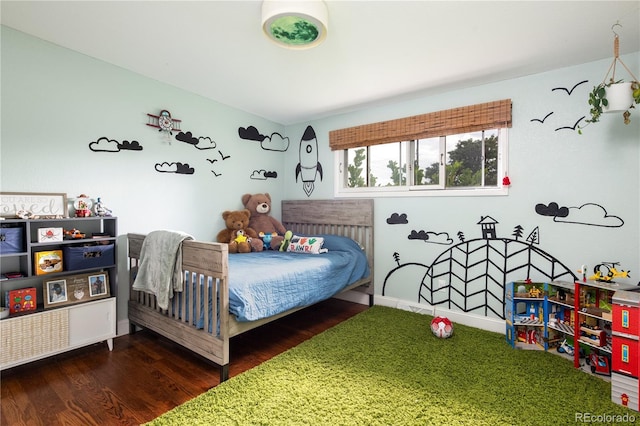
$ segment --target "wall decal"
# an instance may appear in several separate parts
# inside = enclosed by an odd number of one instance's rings
[[[106,137],[101,137],[96,141],[89,143],[89,149],[94,152],[118,152],[126,150],[135,151],[139,151],[143,150],[143,148],[138,141],[124,141],[120,143],[115,140],[111,140]]]
[[[557,87],[552,89],[552,91],[564,91],[569,95],[571,95],[575,88],[583,84],[588,82],[588,80],[584,80],[582,81],[577,83],[570,89],[568,89],[564,87]]]
[[[543,124],[546,119],[554,113],[553,111],[551,112],[549,112],[545,117],[541,119],[536,118],[529,120],[532,122],[538,122]]]
[[[565,115],[560,114],[560,115],[553,111],[547,113],[544,117],[535,117],[530,119],[530,122],[534,123],[538,123],[541,125],[549,124],[556,131],[566,130],[573,131],[579,130],[580,124],[585,118],[585,115],[576,120],[574,118],[567,119]],[[576,83],[570,88],[558,86],[551,89],[551,93],[559,93],[564,99],[564,95],[570,96],[575,92],[577,96],[582,96],[583,91],[581,90],[588,81],[589,80],[583,80]],[[567,108],[560,102],[561,112],[565,111]],[[567,124],[565,123],[570,120],[575,120],[574,124]],[[556,96],[554,96],[554,103],[561,99]]]
[[[540,215],[553,217],[554,222],[578,224],[584,225],[615,228],[616,227],[622,227],[624,223],[623,219],[617,216],[609,214],[603,206],[595,203],[586,203],[578,207],[559,207],[557,203],[551,202],[548,206],[543,204],[536,204],[535,211]]]
[[[496,229],[495,225],[499,223],[496,220],[489,216],[481,216],[481,220],[477,224],[481,225],[482,234],[482,238],[489,239],[496,239]]]
[[[148,118],[147,124],[145,125],[160,129],[157,131],[161,132],[163,131],[168,133],[169,135],[173,135],[173,130],[180,131],[180,126],[181,120],[172,118],[171,113],[167,110],[161,110],[159,115],[147,114]]]
[[[257,128],[253,126],[250,126],[246,128],[240,127],[238,130],[239,137],[242,139],[261,142],[261,148],[265,150],[282,152],[287,150],[289,146],[289,137],[284,137],[279,133],[275,132],[270,135],[272,136],[266,136],[260,133]]]
[[[249,179],[260,180],[265,180],[269,178],[277,178],[277,172],[273,171],[269,172],[263,169],[261,170],[254,170],[251,175]]]
[[[162,163],[158,163],[154,166],[156,171],[162,173],[187,174],[194,174],[196,169],[190,167],[188,163],[172,162],[173,163],[164,162]]]
[[[422,240],[427,243],[439,244],[444,245],[450,245],[454,242],[449,236],[447,232],[435,233],[435,232],[420,230],[422,231],[418,231],[412,230],[408,237],[409,240]]]
[[[221,158],[222,161],[224,161],[230,158],[230,156],[226,156],[219,150],[218,149],[218,153]],[[211,159],[207,158],[206,160],[210,163],[213,164],[219,160],[217,159]],[[214,176],[218,177],[222,175],[221,173],[218,173],[213,170],[210,171],[214,174]]]
[[[387,224],[393,225],[398,224],[408,224],[407,214],[403,213],[402,214],[396,213],[392,213],[391,216],[386,219]]]
[[[383,282],[382,295],[387,295],[395,288],[408,286],[418,291],[418,303],[426,303],[433,306],[443,305],[450,309],[454,308],[466,312],[504,319],[505,283],[515,280],[529,278],[533,272],[550,280],[564,279],[569,280],[577,279],[573,272],[552,255],[532,244],[537,241],[540,233],[537,227],[531,232],[527,242],[518,240],[522,234],[523,228],[519,225],[515,227],[517,238],[498,238],[496,226],[498,222],[489,216],[482,216],[479,222],[482,237],[466,241],[463,232],[457,232],[461,242],[450,247],[440,254],[429,266],[417,262],[400,263],[400,254],[393,252],[393,259],[398,266],[389,271]]]
[[[577,120],[573,125],[574,126],[564,126],[556,128],[555,131],[563,130],[565,130],[563,129],[575,131],[579,124],[586,116],[583,116]]]
[[[194,137],[190,131],[186,132],[179,132],[175,137],[176,140],[189,144],[200,150],[204,150],[213,149],[217,147],[217,143],[209,137]]]
[[[296,183],[300,176],[303,183],[303,189],[307,196],[309,197],[313,191],[316,177],[319,174],[321,181],[323,178],[323,173],[321,164],[318,160],[318,147],[316,134],[312,126],[307,126],[300,142],[299,151],[299,162],[296,168]]]
[[[557,217],[555,216],[562,217],[566,217],[569,213],[569,209],[566,207],[559,207],[558,203],[552,202],[547,205],[540,203],[535,206],[535,210],[539,215]]]
[[[540,232],[538,227],[535,227],[526,239],[527,242],[531,244],[537,244],[541,243],[539,238]]]
[[[517,240],[522,237],[524,228],[520,225],[518,225],[514,228],[514,233],[513,231],[512,235]]]

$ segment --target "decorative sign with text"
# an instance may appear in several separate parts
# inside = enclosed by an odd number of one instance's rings
[[[33,216],[44,217],[68,217],[67,197],[65,193],[28,193],[6,192],[0,192],[0,217],[16,217],[19,211],[23,211],[30,212]]]

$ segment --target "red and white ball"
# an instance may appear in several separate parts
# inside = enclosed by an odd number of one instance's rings
[[[437,316],[431,322],[431,330],[435,336],[443,339],[448,338],[453,334],[453,324],[447,317]]]

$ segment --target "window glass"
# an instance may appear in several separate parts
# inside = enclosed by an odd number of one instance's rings
[[[502,177],[506,176],[507,164],[507,129],[490,129],[482,131],[409,141],[403,141],[346,149],[338,156],[341,186],[337,188],[337,194],[369,193],[375,191],[394,194],[403,193],[418,193],[455,191],[455,195],[463,194],[465,190],[474,191],[473,195],[483,195],[476,190],[494,190],[486,194],[496,195],[495,189],[502,189]]]

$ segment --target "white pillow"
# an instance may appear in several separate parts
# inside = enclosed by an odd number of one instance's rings
[[[318,254],[328,252],[328,249],[323,249],[322,247],[324,243],[324,238],[315,236],[298,236],[294,235],[289,243],[286,250],[290,252],[303,253]]]

